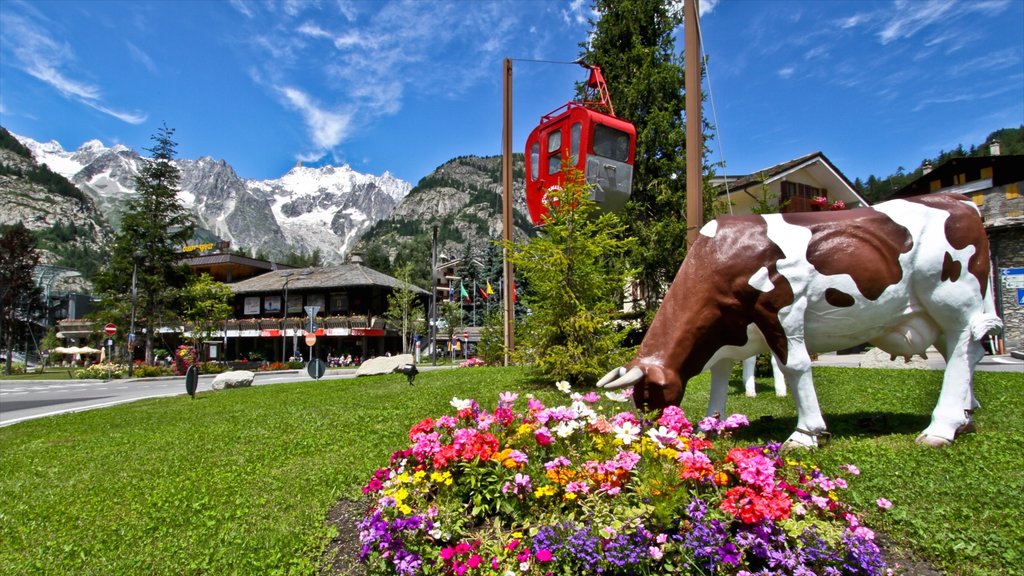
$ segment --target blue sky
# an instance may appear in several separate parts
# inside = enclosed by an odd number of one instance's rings
[[[586,74],[577,66],[534,61],[574,61],[591,28],[589,1],[485,0],[481,1],[253,0],[128,1],[0,0],[0,125],[40,141],[57,140],[68,150],[96,137],[108,146],[119,143],[142,151],[162,122],[175,129],[179,156],[225,158],[243,178],[279,178],[298,161],[347,163],[360,172],[391,173],[413,183],[455,156],[500,154],[502,59],[514,57],[514,140],[517,151],[541,115],[563,104]],[[705,102],[705,116],[718,124],[712,160],[725,159],[728,174],[746,174],[819,149],[849,177],[886,176],[901,166],[909,170],[943,150],[980,143],[992,130],[1024,124],[1024,0],[792,0],[702,0],[701,24],[714,106]]]

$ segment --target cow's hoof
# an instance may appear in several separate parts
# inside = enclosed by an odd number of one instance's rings
[[[924,445],[935,448],[940,448],[948,446],[952,443],[950,440],[936,436],[921,434],[916,438],[916,443],[920,445]]]
[[[780,453],[788,453],[797,450],[810,450],[816,448],[817,444],[814,437],[797,432],[793,434],[784,442],[780,448]]]
[[[975,433],[977,429],[975,424],[973,421],[969,421],[957,428],[955,432],[956,436],[963,434]]]

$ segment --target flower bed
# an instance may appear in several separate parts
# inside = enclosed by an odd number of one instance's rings
[[[569,406],[547,407],[532,397],[521,401],[515,394],[503,393],[495,410],[487,411],[471,400],[452,399],[455,414],[421,420],[409,431],[410,447],[392,454],[390,465],[376,471],[363,490],[372,500],[360,527],[361,559],[371,574],[433,575],[437,574],[560,575],[583,574],[659,574],[798,575],[887,574],[872,531],[861,525],[859,515],[838,497],[847,480],[779,454],[779,444],[725,447],[730,431],[747,423],[743,416],[702,420],[695,428],[677,406],[666,409],[655,421],[625,411],[605,414],[606,401],[593,393],[572,395]],[[859,474],[854,466],[843,466],[845,477]]]

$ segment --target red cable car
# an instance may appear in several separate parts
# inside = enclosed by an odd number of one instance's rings
[[[630,196],[636,141],[636,131],[633,125],[615,116],[607,86],[598,67],[588,67],[590,71],[584,102],[571,101],[541,118],[540,123],[530,134],[526,142],[526,200],[531,219],[535,225],[542,225],[547,214],[546,195],[548,189],[561,186],[564,181],[562,170],[563,159],[569,158],[572,166],[584,173],[587,183],[591,185],[591,198],[606,210],[621,212]]]

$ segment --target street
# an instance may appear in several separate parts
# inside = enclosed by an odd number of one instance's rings
[[[0,427],[28,419],[110,406],[142,399],[186,394],[184,375],[173,377],[101,381],[57,380],[8,380],[0,382]],[[311,377],[304,371],[257,372],[254,381],[254,386],[289,382],[311,381]],[[355,369],[330,369],[323,379],[350,378],[355,376]],[[199,378],[197,392],[209,391],[215,375],[204,375]]]

